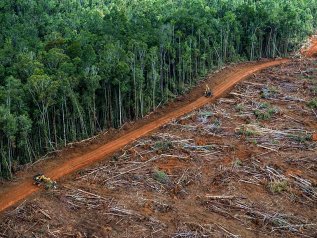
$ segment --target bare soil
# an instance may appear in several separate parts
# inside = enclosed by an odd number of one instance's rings
[[[205,106],[170,121],[150,135],[136,139],[114,154],[110,158],[67,177],[59,182],[59,188],[55,190],[43,190],[15,207],[8,210],[0,216],[0,237],[252,237],[317,237],[317,143],[315,138],[317,131],[317,109],[314,105],[317,95],[317,59],[302,59],[291,61],[283,65],[265,70],[240,83],[224,98],[220,98],[213,104],[207,101],[201,102]],[[221,89],[224,85],[219,84],[215,88]]]
[[[312,35],[314,36],[310,37],[307,47],[304,47],[302,51],[302,55],[306,56],[304,57],[312,58],[316,58],[317,56],[317,37],[316,35]]]
[[[3,185],[0,194],[0,212],[21,201],[40,189],[32,184],[32,175],[40,172],[55,180],[59,179],[103,159],[117,151],[126,145],[143,136],[155,130],[174,119],[206,104],[214,101],[229,90],[238,82],[244,79],[248,76],[262,69],[288,62],[290,60],[284,59],[279,59],[281,60],[256,62],[247,64],[242,64],[238,66],[229,68],[211,76],[208,80],[213,86],[214,97],[210,98],[203,97],[204,86],[196,88],[187,95],[188,99],[186,101],[181,99],[168,107],[160,109],[156,114],[135,123],[132,127],[128,128],[124,131],[119,131],[113,130],[107,135],[98,137],[100,140],[87,146],[82,143],[80,143],[76,150],[67,149],[62,151],[59,155],[60,159],[56,159],[48,161],[43,161],[36,166],[32,166],[31,170],[27,170],[17,176],[17,180],[9,184]]]

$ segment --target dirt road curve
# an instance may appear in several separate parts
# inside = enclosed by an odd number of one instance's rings
[[[213,89],[215,97],[211,98],[200,97],[195,101],[187,105],[169,113],[161,117],[154,121],[147,124],[136,130],[132,131],[121,137],[108,143],[107,143],[95,150],[78,157],[73,158],[61,164],[46,175],[55,180],[72,173],[89,165],[98,161],[105,159],[106,156],[111,154],[123,147],[127,144],[149,133],[174,119],[179,117],[191,111],[215,100],[232,88],[235,84],[260,70],[290,61],[286,59],[282,59],[280,60],[254,63],[254,64],[243,65],[236,71],[228,73],[220,73],[218,77],[224,77],[220,80],[223,82]],[[32,184],[32,177],[17,185],[13,185],[4,192],[0,193],[0,212],[18,203],[40,189]]]
[[[317,36],[313,36],[315,37],[311,37],[310,42],[311,45],[310,46],[308,49],[304,50],[304,55],[309,58],[312,58],[317,57]]]

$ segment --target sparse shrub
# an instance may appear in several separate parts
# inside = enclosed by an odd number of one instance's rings
[[[280,93],[279,92],[279,90],[276,86],[272,85],[270,87],[269,85],[269,90],[274,94]]]
[[[274,145],[280,144],[279,143],[279,141],[274,139],[270,142]]]
[[[266,102],[262,103],[259,104],[259,109],[265,109],[270,107],[270,104]]]
[[[214,120],[213,124],[212,124],[215,129],[219,129],[220,128],[222,124],[220,118],[219,120],[218,118]]]
[[[199,115],[207,118],[210,117],[211,117],[215,114],[213,112],[209,111],[201,111],[200,110]]]
[[[270,117],[271,116],[266,113],[259,110],[255,110],[254,112],[254,116],[255,115],[257,119],[264,120],[266,120],[270,118]]]
[[[268,99],[269,98],[271,94],[269,89],[267,88],[263,88],[260,93],[261,98]]]
[[[245,109],[243,104],[238,104],[235,106],[235,110],[239,112],[241,112]]]
[[[243,162],[239,159],[237,159],[233,161],[233,167],[241,167],[243,164]]]
[[[237,133],[241,135],[250,136],[256,135],[257,134],[256,131],[243,127],[241,127],[238,131]]]
[[[159,141],[155,143],[154,147],[156,150],[165,151],[173,148],[173,145],[171,141],[167,140],[162,140],[164,141]]]
[[[155,170],[153,174],[153,178],[157,181],[161,183],[165,184],[169,182],[169,178],[167,174],[163,171],[157,170]]]
[[[315,98],[313,99],[307,103],[308,107],[309,107],[313,109],[317,109],[317,98]]]
[[[295,140],[295,141],[300,143],[304,143],[308,141],[311,141],[312,139],[312,135],[308,134],[306,135],[290,135],[288,136],[290,139]]]
[[[119,160],[119,156],[116,154],[112,156],[111,160],[114,161],[118,161]]]
[[[279,91],[277,87],[273,86],[269,86],[268,88],[263,88],[260,93],[261,98],[267,99],[270,98],[274,97]]]
[[[279,110],[278,108],[269,108],[267,112],[271,115],[276,114],[280,111]]]
[[[267,99],[270,98],[274,97],[279,91],[279,89],[277,87],[273,86],[268,86],[270,87],[263,88],[260,93],[261,98]]]
[[[317,86],[315,86],[312,90],[313,95],[317,95]]]
[[[269,182],[268,186],[269,190],[273,193],[280,193],[284,191],[287,191],[288,190],[288,186],[289,186],[287,181],[285,180],[279,180],[275,181]]]
[[[255,115],[257,119],[262,120],[267,120],[271,119],[274,114],[278,113],[278,109],[276,108],[272,108],[269,103],[268,105],[267,103],[265,104],[261,104],[259,108],[262,109],[267,109],[265,110],[260,110],[258,109],[254,110],[254,115]]]
[[[246,141],[253,144],[253,145],[257,145],[258,143],[256,139],[254,138],[247,138]]]

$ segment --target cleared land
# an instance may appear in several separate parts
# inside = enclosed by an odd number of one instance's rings
[[[2,215],[0,223],[0,236],[5,237],[252,237],[317,237],[317,144],[316,140],[317,126],[317,78],[316,59],[292,60],[286,64],[266,70],[237,85],[226,98],[218,99],[215,104],[209,104],[167,124],[150,136],[140,138],[112,156],[111,160],[106,160],[93,167],[81,171],[64,181],[57,190],[44,191]]]
[[[63,154],[67,156],[61,156],[63,160],[45,163],[41,163],[38,167],[42,173],[55,180],[67,175],[103,159],[112,154],[121,148],[139,138],[158,128],[174,119],[179,117],[214,100],[222,95],[232,88],[235,84],[256,72],[265,68],[270,67],[284,63],[289,61],[286,59],[279,59],[281,60],[259,62],[247,64],[243,64],[220,72],[209,79],[211,83],[219,82],[213,89],[214,93],[214,98],[207,98],[203,97],[203,87],[198,87],[186,96],[188,99],[175,105],[178,107],[167,107],[167,111],[162,115],[158,114],[148,120],[140,121],[130,130],[123,134],[113,133],[118,136],[114,136],[109,140],[110,137],[106,137],[105,143],[97,148],[90,148],[87,150],[84,148],[80,148],[79,155],[69,157],[66,149]],[[33,185],[32,178],[34,172],[26,171],[24,176],[19,176],[20,180],[15,184],[11,184],[3,189],[0,193],[0,212],[6,209],[39,190],[39,188]]]
[[[309,58],[317,57],[317,36],[316,35],[312,36],[309,40],[308,45],[309,43],[308,47],[303,49],[302,54]]]

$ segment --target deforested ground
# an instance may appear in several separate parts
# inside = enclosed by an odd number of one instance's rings
[[[135,142],[105,161],[61,181],[57,190],[43,191],[0,216],[0,237],[317,237],[317,221],[317,59],[300,59],[262,72],[237,85],[226,97],[191,113],[165,126],[154,133]]]

